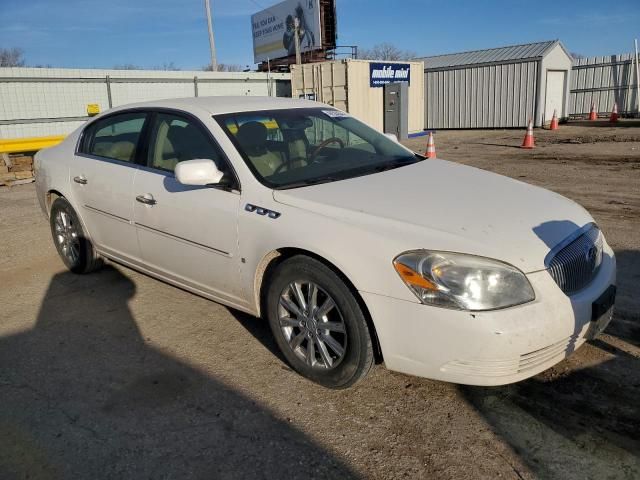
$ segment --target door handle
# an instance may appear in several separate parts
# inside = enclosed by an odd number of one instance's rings
[[[88,183],[88,180],[83,176],[75,176],[73,179],[76,183],[84,185]]]
[[[156,201],[151,194],[147,194],[143,195],[140,195],[136,196],[136,201],[137,201],[146,205],[154,205],[157,203]]]

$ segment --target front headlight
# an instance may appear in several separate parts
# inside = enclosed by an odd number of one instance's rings
[[[402,279],[423,304],[474,311],[498,309],[525,303],[535,299],[535,294],[527,278],[521,271],[510,265],[499,261],[477,256],[456,253],[424,251],[412,251],[399,255],[393,262],[395,268]]]

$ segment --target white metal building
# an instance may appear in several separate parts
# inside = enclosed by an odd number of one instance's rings
[[[533,118],[535,126],[540,126],[551,121],[554,109],[560,118],[568,116],[570,78],[573,59],[559,40],[550,41],[420,58],[424,62],[425,88],[425,128],[502,128],[526,126],[529,118]]]

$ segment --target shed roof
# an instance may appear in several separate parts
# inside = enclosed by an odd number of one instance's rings
[[[423,61],[426,69],[433,69],[477,64],[498,63],[507,63],[514,60],[540,59],[549,51],[558,44],[566,51],[559,40],[551,40],[549,41],[502,47],[498,48],[471,51],[417,58]]]

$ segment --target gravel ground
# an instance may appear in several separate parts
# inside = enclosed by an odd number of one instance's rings
[[[544,186],[578,201],[592,212],[617,254],[619,269],[619,298],[614,321],[604,334],[549,371],[516,385],[492,388],[465,387],[401,375],[378,366],[360,385],[347,391],[330,391],[305,381],[289,369],[277,352],[266,323],[113,264],[89,277],[66,273],[52,246],[47,224],[37,207],[33,185],[0,189],[0,478],[456,478],[640,478],[640,470],[640,200],[640,124],[627,121],[612,129],[604,122],[562,126],[558,132],[536,131],[537,149],[529,151],[518,149],[523,131],[445,131],[435,134],[439,156]],[[406,142],[413,148],[423,150],[425,137]]]

